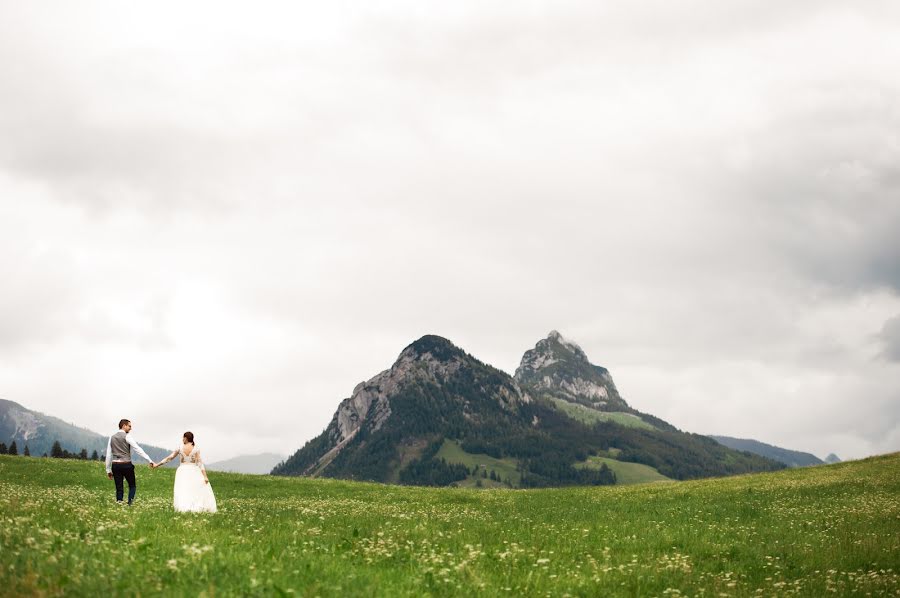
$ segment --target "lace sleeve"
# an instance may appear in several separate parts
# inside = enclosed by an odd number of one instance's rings
[[[200,451],[196,449],[193,452],[193,453],[195,457],[195,461],[198,467],[203,471],[205,471],[205,468]]]

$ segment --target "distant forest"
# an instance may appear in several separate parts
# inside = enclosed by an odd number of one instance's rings
[[[105,455],[100,455],[96,449],[89,456],[87,449],[83,448],[77,453],[63,449],[59,441],[57,440],[53,443],[49,456],[46,452],[39,456],[45,457],[69,459],[88,460],[99,461],[105,459]],[[12,440],[10,444],[0,442],[0,454],[17,456],[20,455],[16,440]],[[21,456],[32,456],[26,443],[22,450]]]

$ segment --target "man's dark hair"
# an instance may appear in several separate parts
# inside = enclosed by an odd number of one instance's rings
[[[124,425],[125,425],[131,422],[127,419],[121,419],[118,425],[119,429],[122,429]]]

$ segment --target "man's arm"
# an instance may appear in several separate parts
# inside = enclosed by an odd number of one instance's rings
[[[111,467],[112,460],[111,449],[111,438],[110,436],[106,450],[105,463],[107,475],[111,475],[112,472]]]
[[[130,433],[126,435],[126,440],[133,449],[143,458],[148,461],[151,465],[155,465],[155,463],[130,435]]]

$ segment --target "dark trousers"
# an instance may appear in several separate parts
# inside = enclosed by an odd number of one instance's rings
[[[112,463],[111,467],[116,490],[116,499],[119,503],[123,500],[124,492],[124,488],[123,479],[127,480],[129,488],[128,504],[132,504],[134,498],[136,493],[136,488],[135,469],[133,463]]]

